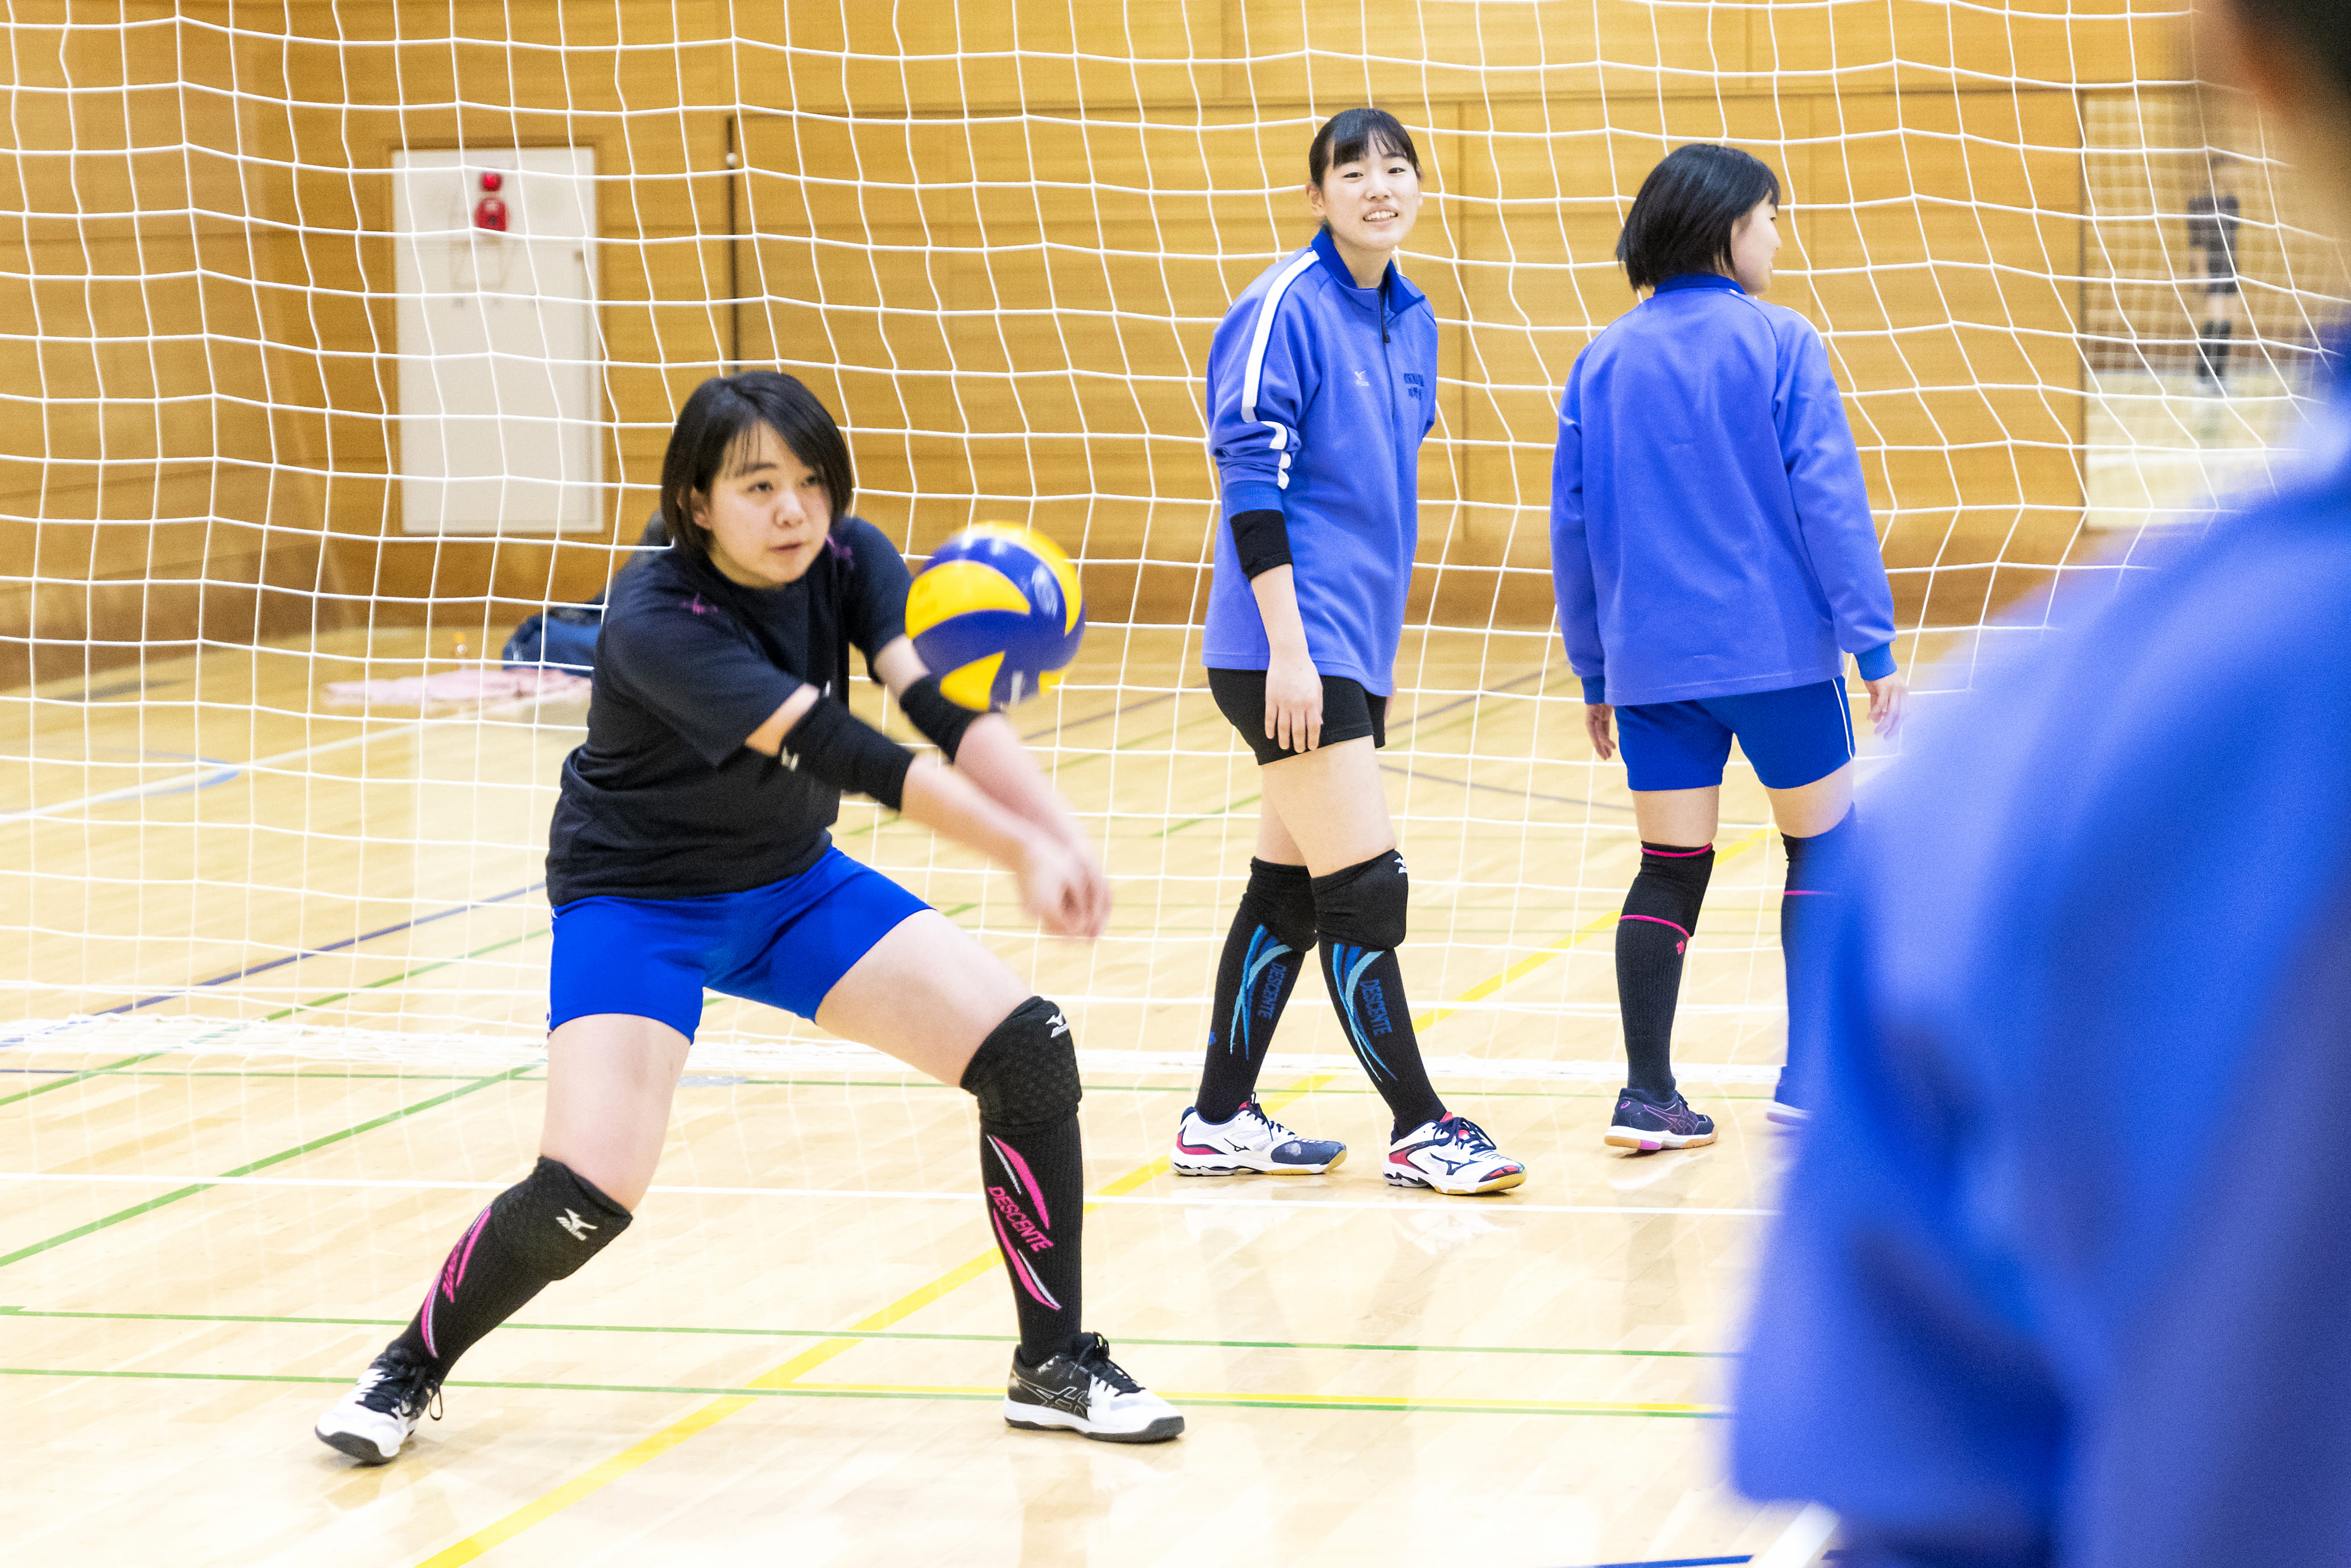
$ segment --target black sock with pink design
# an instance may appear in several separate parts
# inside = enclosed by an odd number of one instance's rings
[[[990,1225],[1004,1259],[1018,1313],[1023,1359],[1033,1365],[1065,1349],[1081,1333],[1083,1159],[1077,1106],[1081,1092],[1071,1030],[1058,1007],[1033,998],[999,1024],[977,1051],[960,1082],[980,1104],[981,1178]]]
[[[1693,936],[1715,859],[1713,848],[1644,843],[1640,870],[1625,902],[1615,936],[1615,964],[1628,1070],[1626,1086],[1643,1101],[1669,1105],[1677,1091],[1671,1067],[1671,1036],[1687,944]]]
[[[575,1271],[631,1224],[631,1214],[564,1165],[542,1155],[530,1176],[502,1193],[481,1212],[450,1252],[414,1319],[392,1344],[444,1378],[465,1350],[520,1309],[548,1283]]]

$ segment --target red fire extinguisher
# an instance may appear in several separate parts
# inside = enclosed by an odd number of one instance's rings
[[[503,176],[496,171],[487,171],[479,175],[479,186],[483,193],[474,209],[473,221],[475,228],[502,233],[507,229],[508,217],[507,205],[496,193],[503,186]]]

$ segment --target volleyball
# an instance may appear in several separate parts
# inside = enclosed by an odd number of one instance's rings
[[[944,695],[962,706],[980,712],[1008,707],[1056,685],[1077,653],[1085,626],[1082,592],[1075,568],[1061,549],[1044,534],[1011,524],[979,524],[961,530],[944,542],[913,582],[907,600],[906,626],[925,665],[938,676]]]

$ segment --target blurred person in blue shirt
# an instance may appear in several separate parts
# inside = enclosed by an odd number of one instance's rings
[[[1831,966],[1813,1108],[1763,1266],[1738,1383],[1733,1473],[1752,1496],[1818,1500],[1842,1516],[1850,1568],[2202,1568],[2351,1563],[2351,1423],[2333,1400],[2351,1379],[2351,1137],[2325,1120],[2351,1093],[2351,408],[2335,356],[2335,390],[2294,476],[2094,605],[2024,664],[1994,679],[1885,782],[1828,907]],[[2297,185],[2294,223],[2351,241],[2351,5],[2345,0],[2206,0],[2195,24],[2200,73],[2245,89]]]

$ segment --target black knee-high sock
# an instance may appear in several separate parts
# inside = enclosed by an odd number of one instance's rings
[[[1687,946],[1694,933],[1714,862],[1713,848],[1643,843],[1641,867],[1625,902],[1615,936],[1615,962],[1628,1071],[1627,1088],[1651,1103],[1669,1104],[1677,1091],[1671,1066],[1671,1038]]]
[[[1401,856],[1392,852],[1313,881],[1324,980],[1349,1041],[1392,1113],[1394,1139],[1447,1113],[1426,1076],[1395,952],[1406,935],[1407,874]]]
[[[1217,972],[1204,1070],[1195,1106],[1201,1118],[1215,1124],[1229,1121],[1253,1092],[1271,1037],[1312,947],[1315,932],[1313,885],[1307,868],[1251,859],[1249,878],[1229,929]]]
[[[546,1284],[573,1272],[630,1225],[632,1215],[562,1163],[542,1156],[528,1177],[497,1196],[477,1217],[450,1252],[414,1319],[392,1343],[444,1378],[467,1348],[527,1304]]]
[[[1782,907],[1781,926],[1789,1019],[1787,1056],[1777,1099],[1794,1107],[1810,1105],[1800,1071],[1811,1057],[1807,1048],[1825,1024],[1827,995],[1823,934],[1830,915],[1828,901],[1835,896],[1854,833],[1854,815],[1850,810],[1833,829],[1809,838],[1782,834],[1789,862]]]
[[[1081,1092],[1071,1030],[1059,1009],[1041,998],[1030,998],[997,1027],[977,1050],[960,1082],[979,1102],[982,1184],[992,1228],[1011,1280],[1024,1358],[1033,1365],[1063,1350],[1081,1332],[1083,1157],[1078,1107]]]

